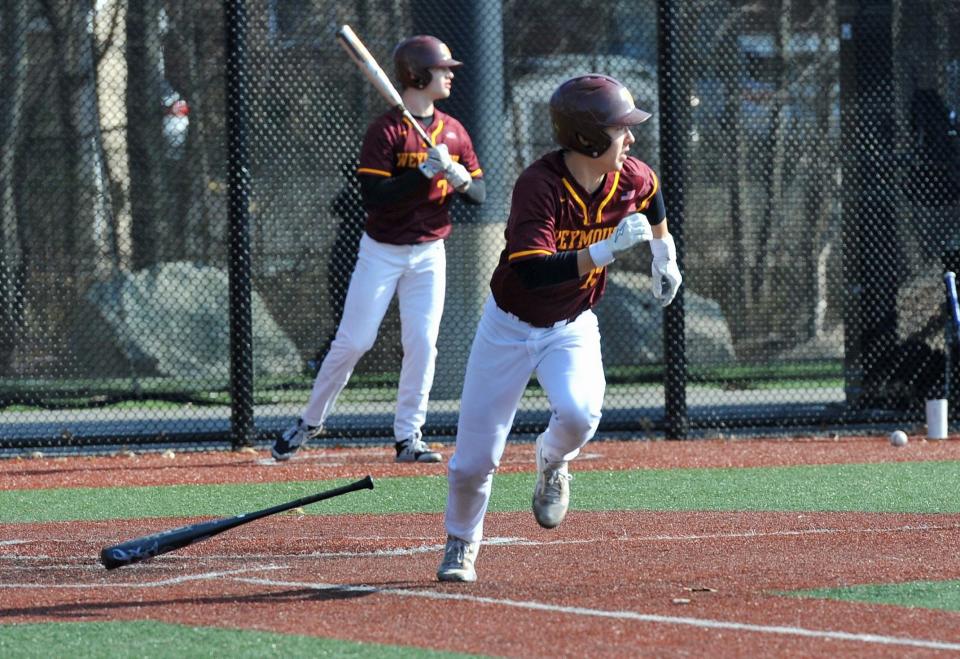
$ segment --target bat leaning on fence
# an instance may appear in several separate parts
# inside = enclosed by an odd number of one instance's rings
[[[433,141],[422,126],[419,121],[415,120],[404,104],[401,96],[372,55],[357,36],[349,25],[343,25],[338,31],[336,35],[338,42],[361,70],[379,94],[387,101],[390,106],[399,110],[422,139],[430,146],[434,146]]]
[[[370,475],[364,478],[349,484],[258,511],[180,527],[154,534],[137,538],[102,549],[100,556],[101,563],[108,569],[112,569],[148,559],[207,539],[222,532],[264,517],[362,489],[373,489],[374,485]]]

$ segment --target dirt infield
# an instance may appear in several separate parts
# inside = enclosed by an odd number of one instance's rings
[[[276,463],[266,450],[248,452],[178,452],[172,458],[156,453],[109,456],[0,460],[0,489],[124,486],[302,481],[341,478],[405,476],[445,473],[443,464],[396,464],[392,462],[393,449],[388,447],[354,448],[335,447],[303,451],[288,462]],[[669,441],[595,441],[587,445],[574,467],[577,471],[676,468],[740,467],[940,460],[960,460],[960,439],[929,441],[915,438],[904,448],[891,447],[885,437],[851,437],[840,439],[804,439]],[[531,443],[509,443],[503,458],[500,473],[532,471],[533,449]],[[448,460],[453,446],[444,445],[437,448]]]
[[[508,656],[666,656],[708,653],[712,656],[930,656],[960,652],[960,613],[790,597],[782,591],[866,583],[960,579],[960,515],[713,512],[572,512],[562,527],[550,532],[537,527],[529,513],[491,513],[477,566],[480,578],[476,584],[439,584],[433,577],[441,553],[442,521],[439,515],[322,516],[283,515],[267,519],[149,562],[107,572],[95,560],[103,543],[156,531],[157,520],[16,524],[0,524],[0,622],[140,620],[275,631],[451,651]],[[397,466],[384,461],[386,449],[312,451],[289,464],[253,469],[265,454],[184,454],[170,460],[155,456],[2,462],[3,486],[36,487],[228,482],[442,473],[442,465]],[[827,441],[634,442],[599,442],[589,445],[577,469],[742,466],[960,458],[960,442],[915,442],[904,449],[893,449],[883,439]],[[530,445],[511,447],[504,459],[504,470],[529,470]],[[168,519],[170,527],[194,520]]]

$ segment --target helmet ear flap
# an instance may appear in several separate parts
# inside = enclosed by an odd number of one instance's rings
[[[404,82],[405,86],[409,86],[418,89],[423,89],[429,84],[431,76],[429,70],[421,71],[411,65],[407,65],[403,76],[400,76]]]
[[[595,131],[595,135],[593,139],[578,131],[574,132],[573,138],[577,144],[568,146],[578,152],[589,156],[596,159],[608,149],[612,141],[602,132],[604,129],[600,128]]]
[[[574,136],[579,148],[575,149],[577,151],[591,156],[595,158],[599,156],[597,145],[578,132],[576,132]]]

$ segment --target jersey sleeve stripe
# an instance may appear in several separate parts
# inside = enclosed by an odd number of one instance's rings
[[[471,177],[477,178],[476,177],[482,176],[483,172],[482,169],[478,168],[479,169],[472,171],[474,172],[470,172]]]
[[[358,174],[368,174],[381,176],[388,177],[392,176],[391,172],[386,171],[372,168],[361,167],[356,170]]]
[[[517,258],[538,254],[549,255],[555,253],[551,251],[544,249],[535,249],[531,250],[526,250],[513,253],[508,256],[508,260],[511,261]]]
[[[598,224],[602,222],[602,214],[603,210],[613,197],[618,189],[619,185],[620,172],[616,171],[614,177],[614,179],[609,192],[598,207],[596,215],[596,221]]]
[[[659,187],[659,180],[655,173],[651,172],[653,179],[653,187],[651,193],[640,202],[637,207],[637,211],[640,212],[644,211],[649,205],[651,201],[656,194]]]
[[[562,178],[562,182],[568,192],[581,208],[585,226],[590,225],[589,217],[585,203],[580,198],[575,191],[572,186],[566,178]]]

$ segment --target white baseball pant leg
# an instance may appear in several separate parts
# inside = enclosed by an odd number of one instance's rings
[[[448,494],[444,524],[448,533],[468,542],[479,542],[483,535],[483,523],[490,497],[493,475],[499,465],[518,406],[531,374],[535,372],[549,400],[552,413],[544,438],[544,452],[549,460],[572,460],[594,434],[600,419],[605,384],[596,316],[588,310],[573,322],[560,327],[536,328],[497,308],[492,298],[488,298],[469,357],[463,391],[455,451],[448,465]]]
[[[399,305],[403,354],[394,427],[395,436],[398,441],[414,436],[421,437],[421,429],[425,422],[430,391],[433,383],[437,351],[436,347],[445,299],[446,265],[444,241],[439,240],[414,246],[409,267],[400,279],[397,290]]]
[[[332,411],[337,399],[349,380],[358,361],[373,345],[380,326],[394,294],[405,277],[431,280],[426,273],[432,264],[445,273],[445,254],[442,240],[410,246],[402,246],[379,243],[365,234],[361,238],[358,258],[345,299],[343,315],[334,340],[316,376],[309,401],[301,416],[308,425],[322,425]],[[423,308],[429,305],[417,300],[421,297],[433,298],[434,294],[423,286],[412,286],[406,302],[416,308]],[[432,380],[434,351],[419,351],[422,361],[425,354],[430,360],[430,367],[423,370]],[[426,397],[420,403],[424,408],[420,413],[420,418],[425,417]],[[439,326],[439,311],[436,320],[428,321]],[[430,334],[426,322],[422,333]],[[443,295],[441,291],[441,311]]]

